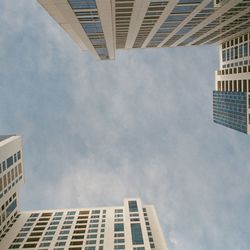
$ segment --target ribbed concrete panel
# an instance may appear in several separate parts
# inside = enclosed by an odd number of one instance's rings
[[[115,51],[114,32],[114,23],[112,19],[112,4],[110,0],[96,0],[96,4],[98,9],[99,16],[102,24],[102,27],[104,35],[106,41],[106,45],[108,50],[110,60],[111,59],[115,59]]]
[[[126,43],[125,48],[132,48],[136,39],[137,35],[139,31],[145,15],[150,2],[149,1],[141,0],[136,0],[134,3],[133,11],[131,17],[129,29]]]

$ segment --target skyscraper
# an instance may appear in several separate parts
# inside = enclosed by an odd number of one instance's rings
[[[1,184],[3,178],[3,187],[1,191],[3,195],[0,200],[2,209],[1,214],[1,227],[0,250],[19,249],[46,250],[50,249],[57,250],[120,250],[124,249],[139,250],[167,250],[167,248],[161,228],[154,207],[150,205],[143,205],[140,199],[125,199],[123,206],[90,208],[62,209],[24,212],[19,210],[18,205],[18,192],[20,183],[23,181],[21,137],[16,136],[0,136],[0,142],[1,176]]]
[[[209,44],[221,41],[225,37],[236,36],[242,31],[250,27],[250,0],[244,0],[154,0],[37,0],[47,11],[82,49],[91,51],[98,59],[114,59],[116,49],[144,48],[153,48],[183,46]]]
[[[250,135],[250,33],[246,33],[231,39],[226,39],[220,46],[220,69],[216,73],[215,91],[213,93],[213,116],[214,122]]]

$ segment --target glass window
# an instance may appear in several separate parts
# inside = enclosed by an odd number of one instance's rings
[[[121,250],[125,249],[125,245],[115,245],[114,248],[116,250]]]
[[[97,228],[98,226],[98,224],[91,224],[90,223],[89,228]]]
[[[62,216],[63,214],[63,212],[57,212],[56,211],[55,216]]]
[[[70,231],[68,230],[64,230],[59,233],[61,234],[69,234]]]
[[[40,247],[49,247],[50,246],[50,242],[44,242],[40,244]]]
[[[66,235],[62,235],[64,236],[60,236],[59,235],[58,240],[67,240],[68,236]]]
[[[44,241],[51,241],[53,238],[54,237],[48,236],[45,237],[41,240]]]
[[[88,235],[87,238],[97,238],[97,234],[91,234],[93,235]]]
[[[141,225],[138,223],[134,224],[131,224],[131,231],[132,237],[132,241],[134,245],[143,244],[143,238],[141,229]]]
[[[238,46],[237,46],[234,48],[235,52],[235,59],[238,59]]]
[[[21,245],[19,244],[14,244],[10,246],[9,249],[16,249],[20,248]]]
[[[86,33],[101,33],[103,32],[102,27],[100,22],[94,22],[90,23],[83,23],[81,24]]]
[[[6,215],[7,217],[16,209],[17,205],[17,203],[15,199],[7,208],[6,211]]]
[[[68,210],[67,215],[75,215],[76,212],[74,211],[69,211]]]
[[[244,57],[248,56],[248,44],[246,42],[244,45]]]
[[[57,242],[55,246],[65,246],[66,244],[66,242]]]
[[[115,224],[114,225],[114,230],[115,232],[124,231],[124,224],[122,223],[117,223]]]
[[[21,151],[19,151],[18,150],[17,155],[18,160],[21,159]]]
[[[12,156],[8,158],[7,161],[7,168],[9,168],[12,164],[13,166],[13,157]]]
[[[243,45],[239,45],[239,57],[241,58],[243,55]]]
[[[230,49],[227,49],[227,61],[231,60],[230,59]]]
[[[86,243],[86,245],[91,245],[96,244],[96,240],[87,240]]]
[[[98,8],[96,6],[95,0],[83,0],[85,1],[79,0],[68,0],[69,3],[73,10],[74,9],[94,9]]]
[[[179,5],[179,6],[177,5],[172,12],[172,14],[190,13],[191,12],[196,8],[196,5]]]
[[[137,203],[136,201],[130,201],[128,202],[129,206],[129,212],[138,212],[138,208]]]
[[[2,164],[3,171],[7,170],[6,169],[5,161],[3,161]]]

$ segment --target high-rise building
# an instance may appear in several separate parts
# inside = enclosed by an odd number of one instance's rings
[[[22,150],[21,139],[19,136],[11,135],[5,136],[0,136],[0,239],[4,237],[6,233],[11,227],[16,219],[18,212],[18,192],[20,185],[24,182],[23,173],[23,163]],[[0,249],[5,249],[3,248],[0,247]]]
[[[160,227],[154,207],[149,205],[142,205],[140,199],[124,199],[124,206],[90,208],[51,210],[24,212],[19,213],[18,218],[14,225],[0,243],[0,249],[38,249],[43,250],[47,249],[62,250],[66,249],[73,250],[120,250],[124,249],[139,250],[148,250],[152,249],[163,250],[167,250],[163,235]]]
[[[20,183],[23,181],[21,137],[16,136],[0,136],[0,148],[1,170],[0,180],[1,194],[1,219],[0,224],[1,228],[0,245],[0,250],[15,249],[52,250],[124,250],[167,250],[167,248],[155,209],[152,205],[143,205],[140,199],[125,199],[123,206],[69,209],[62,209],[24,212],[19,210],[18,205],[18,192]]]
[[[214,122],[250,135],[250,33],[246,33],[231,39],[225,39],[220,46],[220,69],[216,73],[215,91],[213,93],[213,116]]]
[[[223,38],[228,37],[236,36],[250,27],[250,0],[142,0],[37,0],[47,11],[62,27],[79,46],[84,50],[88,50],[94,54],[98,59],[114,59],[116,49],[144,48],[153,48],[198,45],[220,42]]]

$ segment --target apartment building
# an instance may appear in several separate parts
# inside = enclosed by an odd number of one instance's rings
[[[250,134],[250,33],[246,33],[231,39],[225,40],[220,46],[220,69],[216,73],[215,91],[213,91],[213,116],[214,122],[247,134]]]
[[[218,43],[226,37],[236,36],[250,28],[250,0],[161,0],[37,0],[53,18],[83,50],[88,50],[95,55],[97,59],[103,60],[108,59],[114,59],[116,49],[149,48],[154,48],[184,46],[198,45]]]
[[[20,186],[24,182],[23,173],[23,163],[21,137],[13,135],[7,135],[5,136],[0,136],[0,239],[3,238],[10,229],[16,219],[19,211],[18,208],[18,204],[19,200],[18,193]]]

